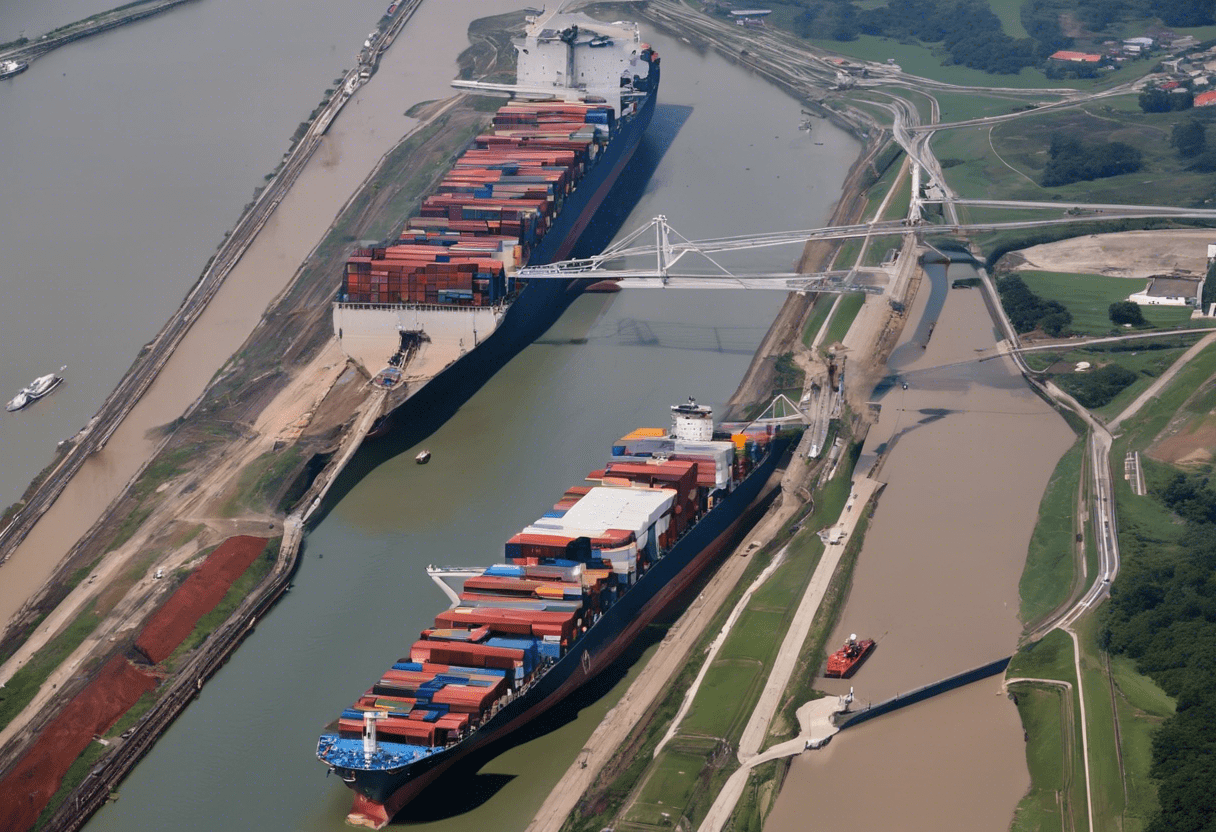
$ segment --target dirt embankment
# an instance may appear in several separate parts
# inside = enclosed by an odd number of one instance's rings
[[[69,768],[91,742],[94,736],[103,734],[146,692],[156,688],[157,679],[137,669],[122,656],[114,656],[93,679],[42,732],[34,745],[0,783],[0,829],[18,832],[32,826],[58,788]]]
[[[269,539],[242,535],[228,539],[210,554],[201,566],[191,573],[183,583],[150,619],[135,643],[135,648],[154,664],[163,661],[189,636],[202,617],[217,606],[237,578],[244,573],[264,549]]]

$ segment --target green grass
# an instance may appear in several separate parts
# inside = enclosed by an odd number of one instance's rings
[[[1073,589],[1075,578],[1075,537],[1077,522],[1077,496],[1085,450],[1085,441],[1080,437],[1058,462],[1040,503],[1038,520],[1030,540],[1026,562],[1019,586],[1021,600],[1020,617],[1024,626],[1030,629],[1065,602]]]
[[[829,324],[824,343],[829,346],[843,340],[865,301],[866,294],[861,292],[855,292],[842,295],[837,305],[837,309]]]
[[[1060,630],[1054,630],[1041,640],[1023,646],[1012,658],[1006,676],[1010,678],[1018,677],[1041,678],[1065,681],[1075,681],[1075,671],[1073,665],[1073,645],[1068,635]]]
[[[934,97],[938,100],[940,119],[943,124],[1005,114],[1024,107],[1034,99],[1026,96],[1005,95],[995,92],[979,94],[935,92]]]
[[[1080,667],[1083,679],[1088,733],[1090,774],[1093,791],[1093,804],[1096,829],[1117,829],[1125,807],[1125,803],[1119,759],[1120,749],[1116,739],[1115,715],[1110,682],[1105,670],[1105,659],[1096,642],[1096,634],[1100,627],[1098,616],[1089,615],[1081,620],[1077,628],[1078,641],[1081,647]]]
[[[1054,630],[1037,643],[1028,644],[1015,654],[1007,671],[1007,677],[1055,680],[1070,683],[1072,689],[1036,682],[1011,684],[1027,736],[1027,762],[1032,786],[1017,808],[1012,827],[1015,832],[1052,832],[1056,830],[1085,830],[1088,824],[1079,712],[1072,640],[1064,631]]]
[[[807,348],[811,347],[824,322],[831,311],[837,295],[821,294],[817,296],[802,333],[802,342]]]
[[[224,503],[218,511],[222,517],[232,517],[249,512],[275,511],[275,496],[282,488],[286,480],[303,462],[303,453],[298,446],[292,445],[277,451],[268,451],[252,462],[241,471],[235,491]]]
[[[727,826],[734,832],[762,832],[765,820],[775,801],[778,793],[778,778],[782,772],[783,761],[771,761],[755,767],[749,772],[748,781]]]
[[[1120,203],[1133,202],[1176,205],[1199,205],[1216,195],[1216,185],[1209,174],[1187,170],[1189,161],[1180,157],[1168,143],[1173,126],[1197,116],[1193,111],[1161,114],[1141,113],[1134,94],[1059,110],[1030,112],[1024,117],[997,124],[991,129],[994,150],[976,142],[977,156],[961,155],[965,159],[982,159],[990,177],[986,190],[991,193],[1003,193],[1005,199],[1058,198],[1071,201]],[[997,156],[1038,183],[1049,159],[1048,146],[1056,131],[1080,136],[1089,141],[1120,141],[1136,147],[1144,156],[1141,170],[1123,175],[1045,189],[1016,175],[997,160]],[[952,137],[955,132],[976,133],[974,127],[944,134]],[[940,157],[959,155],[938,148]],[[945,173],[952,183],[954,167]]]
[[[887,254],[893,250],[898,254],[902,249],[903,238],[898,235],[886,235],[872,238],[862,265],[872,267],[880,266],[885,261]]]
[[[665,751],[656,765],[636,801],[626,815],[626,821],[659,825],[673,824],[678,821],[691,798],[698,779],[705,766],[705,754],[688,751]]]
[[[1135,418],[1121,425],[1125,438],[1124,447],[1146,448],[1183,406],[1186,401],[1216,372],[1216,343],[1203,350],[1176,375],[1173,380],[1139,411]],[[1120,501],[1120,521],[1122,541],[1123,505]],[[1116,486],[1123,481],[1116,477]]]
[[[1063,304],[1074,317],[1070,328],[1077,333],[1088,335],[1104,335],[1129,331],[1109,319],[1109,307],[1113,302],[1125,300],[1132,294],[1144,290],[1147,280],[1096,275],[1059,273],[1028,270],[1017,273],[1031,290],[1047,300],[1056,300]],[[1141,306],[1147,324],[1141,330],[1171,328],[1189,325],[1192,309],[1187,307]]]
[[[0,727],[8,725],[33,699],[50,674],[95,630],[101,618],[94,611],[94,601],[88,604],[67,626],[64,630],[53,638],[13,675],[0,691]]]
[[[1195,336],[1178,336],[1166,344],[1180,344],[1157,349],[1150,348],[1155,344],[1159,345],[1164,342],[1153,339],[1135,343],[1136,349],[1116,351],[1102,345],[1088,350],[1076,350],[1062,354],[1061,359],[1071,366],[1068,371],[1056,374],[1056,379],[1060,386],[1068,390],[1069,377],[1073,376],[1072,366],[1081,361],[1087,361],[1094,365],[1116,364],[1136,374],[1136,379],[1113,397],[1111,401],[1093,410],[1095,414],[1106,420],[1112,419],[1120,413],[1178,359],[1188,349],[1183,340]]]
[[[831,268],[836,269],[850,269],[858,262],[865,239],[861,237],[847,238],[838,248],[834,257]]]
[[[1068,724],[1065,710],[1071,705],[1064,689],[1057,686],[1033,683],[1018,683],[1015,692],[1018,711],[1027,736],[1026,751],[1027,765],[1031,775],[1031,787],[1017,806],[1011,828],[1015,832],[1064,832],[1061,798],[1066,791],[1064,764],[1066,752],[1062,745],[1064,728]]]

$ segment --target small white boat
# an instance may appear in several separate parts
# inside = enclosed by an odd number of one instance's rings
[[[57,372],[38,377],[6,404],[6,410],[10,412],[20,410],[32,402],[42,398],[55,389],[64,380]],[[60,372],[66,369],[66,365],[60,368]]]
[[[415,460],[417,464],[426,464],[431,459],[431,452],[425,449],[415,456]]]
[[[25,71],[29,66],[28,62],[12,60],[0,61],[0,80],[6,79],[12,77]]]

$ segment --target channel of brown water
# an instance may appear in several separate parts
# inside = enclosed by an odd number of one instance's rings
[[[926,348],[920,347],[948,279],[941,267],[932,267],[937,293],[922,285],[904,341],[892,355],[893,384],[881,395],[881,416],[868,436],[860,465],[867,466],[885,449],[877,477],[887,483],[867,534],[841,623],[830,640],[833,645],[851,633],[878,639],[878,648],[851,681],[822,681],[820,687],[840,694],[853,687],[860,707],[1013,653],[1020,630],[1018,584],[1041,496],[1057,461],[1074,439],[1065,422],[1028,388],[1007,359],[967,362],[994,343],[993,323],[977,290],[949,290]],[[1013,703],[1000,693],[1000,679],[991,679],[880,718],[836,736],[825,751],[807,753],[795,760],[768,823],[768,832],[790,832],[816,828],[1004,830],[1029,783],[1020,721]],[[964,276],[964,267],[953,265],[948,278]]]

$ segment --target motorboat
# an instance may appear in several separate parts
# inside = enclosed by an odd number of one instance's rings
[[[426,464],[431,459],[431,452],[425,449],[415,456],[415,460],[417,464]]]
[[[29,66],[28,62],[13,60],[0,61],[0,80],[6,79],[12,77],[25,71]]]
[[[52,373],[36,378],[25,390],[31,401],[39,399],[46,395],[56,388],[64,379],[56,373]]]
[[[32,402],[42,398],[54,390],[63,381],[63,377],[57,373],[51,373],[39,377],[24,388],[12,399],[5,406],[7,411],[12,412],[23,408]],[[65,366],[60,368],[60,372],[67,368]]]

